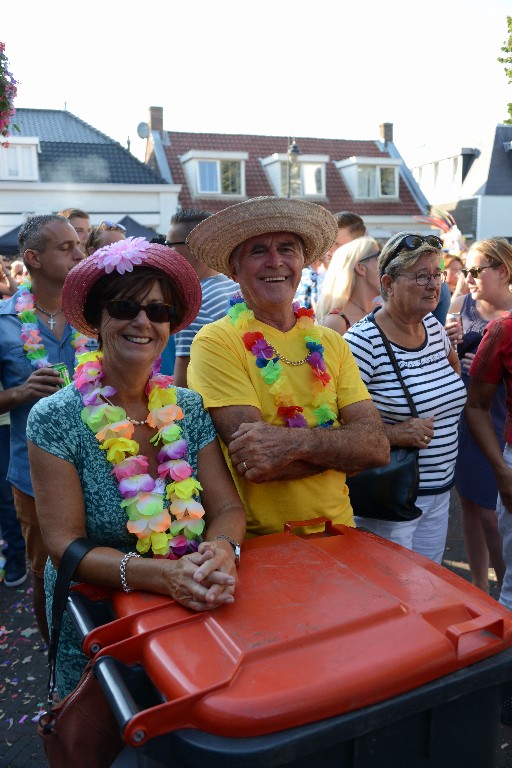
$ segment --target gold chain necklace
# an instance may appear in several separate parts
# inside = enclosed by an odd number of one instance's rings
[[[292,366],[301,366],[307,362],[312,352],[309,352],[307,356],[302,359],[298,361],[293,361],[288,359],[282,355],[272,346],[272,351],[274,356],[285,363]]]

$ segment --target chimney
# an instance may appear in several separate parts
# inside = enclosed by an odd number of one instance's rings
[[[151,106],[149,112],[149,129],[156,131],[163,131],[163,108],[161,107]]]
[[[380,126],[380,132],[381,140],[385,145],[388,143],[393,143],[393,123],[382,123]]]

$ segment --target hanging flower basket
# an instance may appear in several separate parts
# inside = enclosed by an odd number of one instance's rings
[[[10,128],[19,131],[18,126],[10,123],[15,113],[14,102],[17,92],[17,82],[8,68],[9,64],[7,56],[5,54],[5,44],[0,41],[0,135],[3,147],[7,147],[8,143],[7,139],[10,134]]]

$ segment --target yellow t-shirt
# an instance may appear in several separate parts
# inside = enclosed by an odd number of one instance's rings
[[[227,316],[203,327],[194,338],[191,348],[191,360],[188,370],[188,385],[201,394],[206,408],[242,405],[252,406],[259,409],[265,422],[283,427],[274,399],[261,375],[254,356],[243,344],[242,336]],[[232,466],[225,446],[221,441],[222,449],[247,513],[247,536],[281,532],[286,521],[328,516],[333,522],[353,526],[353,517],[343,471],[328,469],[321,473],[300,479],[271,481],[264,483],[254,483],[241,477]],[[339,334],[327,328],[321,328],[327,372],[332,376],[326,388],[331,391],[334,411],[371,397],[361,379],[357,365],[348,345]],[[305,331],[297,326],[285,333],[255,320],[250,327],[251,332],[260,331],[271,345],[281,354],[291,360],[302,360],[307,353],[304,340]],[[309,365],[293,366],[281,363],[295,395],[294,403],[301,406],[309,427],[317,426],[312,403],[312,384],[315,376]],[[333,426],[340,426],[337,420]]]

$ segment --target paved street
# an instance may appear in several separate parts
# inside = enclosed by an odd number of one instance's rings
[[[44,768],[46,764],[36,731],[37,714],[44,708],[47,678],[46,653],[35,624],[31,606],[31,585],[28,581],[18,588],[8,589],[0,584],[0,768]],[[461,536],[458,498],[453,494],[450,526],[444,564],[464,578],[468,578],[468,570]],[[512,768],[512,728],[502,728],[500,742],[497,746],[496,759],[496,768]],[[491,580],[491,593],[497,597],[495,582]],[[455,766],[452,768],[479,768],[479,766]],[[464,738],[462,723],[461,738]]]

